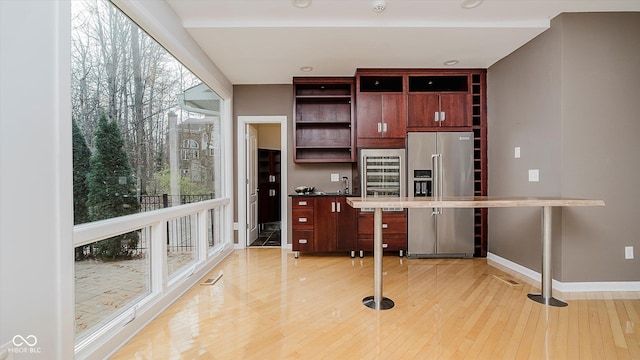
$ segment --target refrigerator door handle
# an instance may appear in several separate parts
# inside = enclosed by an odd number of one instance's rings
[[[439,200],[442,200],[443,194],[443,181],[442,177],[443,171],[443,167],[442,154],[438,154],[438,174],[437,172],[438,180],[438,192]],[[438,214],[443,214],[443,208],[438,208]]]
[[[441,192],[440,183],[440,169],[441,171],[440,158],[441,154],[432,154],[431,158],[433,173],[433,192],[432,197],[433,195],[434,200],[440,200],[441,195],[440,190]],[[432,215],[437,215],[441,213],[441,208],[433,208]]]

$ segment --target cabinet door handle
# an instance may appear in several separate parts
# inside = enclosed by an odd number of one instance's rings
[[[388,228],[388,224],[384,223],[382,225],[383,230],[384,229]]]
[[[388,248],[388,244],[387,243],[383,243],[382,246],[384,248]]]
[[[299,244],[306,244],[308,242],[307,239],[299,239]]]
[[[382,132],[382,123],[378,122],[380,123],[377,123],[377,131],[378,133]]]
[[[336,207],[335,202],[331,202],[331,212],[335,212],[336,211]]]
[[[440,112],[440,121],[445,121],[445,112],[441,111],[443,112]]]
[[[341,211],[340,202],[336,202],[337,206],[337,212],[340,213]]]
[[[300,206],[305,206],[307,205],[307,201],[299,201],[298,204]]]
[[[307,222],[307,218],[306,217],[302,217],[298,219],[298,222],[303,223]]]
[[[434,115],[434,120],[435,122],[439,122],[440,121],[439,118],[439,113],[441,112],[435,112]]]
[[[387,123],[382,123],[382,128],[383,126],[382,132],[387,132]]]

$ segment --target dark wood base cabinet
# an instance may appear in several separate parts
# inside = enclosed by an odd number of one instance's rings
[[[292,249],[297,259],[300,252],[313,253],[347,252],[354,258],[357,247],[357,210],[348,205],[344,196],[292,196]]]
[[[397,251],[401,257],[406,253],[407,247],[407,215],[406,211],[396,212],[383,212],[383,249],[386,251]],[[359,256],[363,257],[365,252],[372,252],[374,247],[373,243],[374,239],[373,212],[360,211],[358,218],[358,244]]]

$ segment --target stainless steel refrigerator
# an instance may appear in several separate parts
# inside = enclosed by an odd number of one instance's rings
[[[474,137],[472,132],[434,132],[432,133],[409,133],[407,143],[407,191],[409,197],[428,197],[474,196],[473,145]],[[418,258],[423,257],[472,257],[474,252],[474,209],[429,208],[427,209],[408,209],[408,257]]]

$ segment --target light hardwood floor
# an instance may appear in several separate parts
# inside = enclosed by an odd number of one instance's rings
[[[325,256],[301,255],[297,261],[291,253],[277,249],[257,249],[237,250],[209,274],[210,279],[222,272],[223,276],[215,285],[196,285],[114,355],[113,359],[640,359],[640,300],[637,293],[584,293],[585,300],[569,300],[569,306],[564,308],[547,307],[529,300],[526,295],[539,289],[487,264],[486,259],[402,259],[396,256],[384,256],[384,295],[395,301],[394,309],[377,312],[362,305],[362,298],[373,294],[373,256],[351,259],[347,256]],[[498,278],[500,276],[519,281],[515,286]]]

